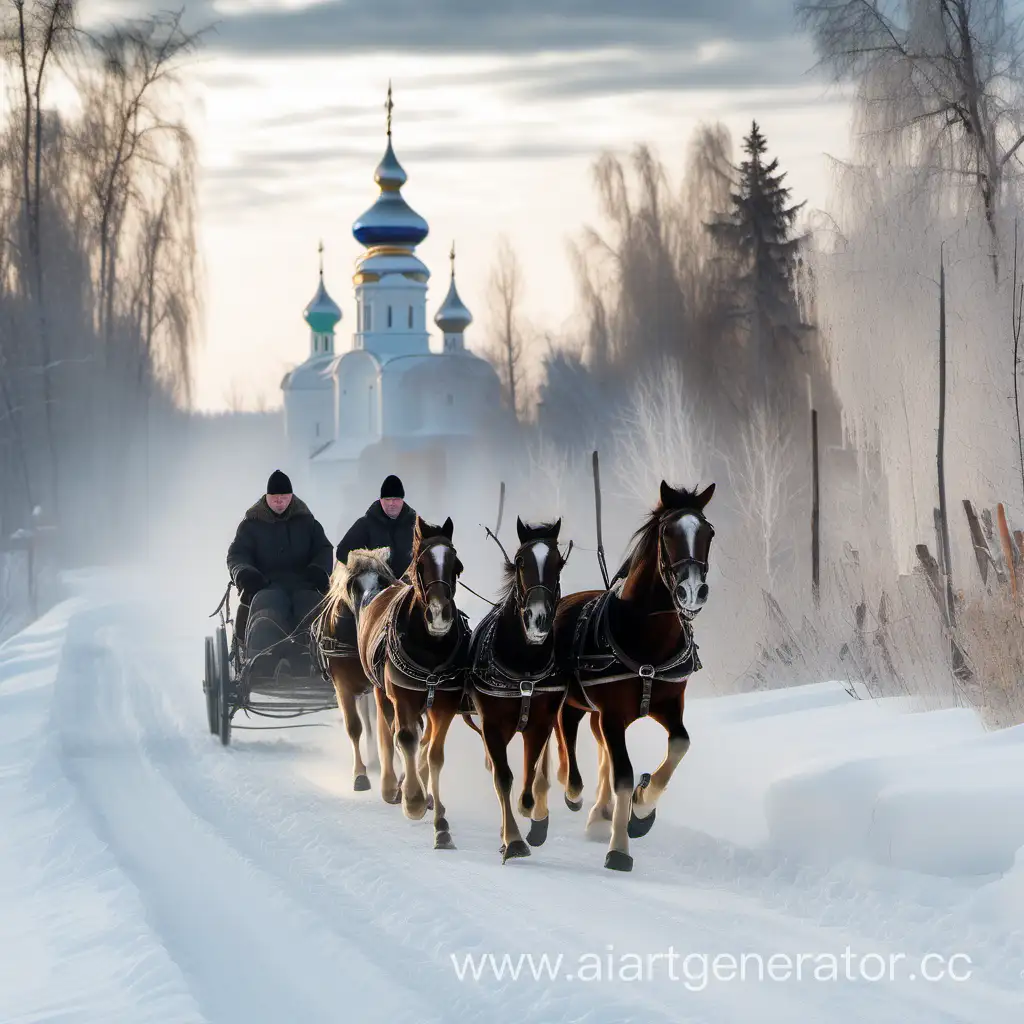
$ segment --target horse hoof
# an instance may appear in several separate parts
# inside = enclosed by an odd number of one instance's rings
[[[456,848],[448,831],[440,831],[435,834],[434,849],[439,850],[455,850]]]
[[[577,801],[573,801],[566,795],[564,798],[566,806],[573,812],[579,812],[583,806],[583,799],[581,798]]]
[[[391,805],[397,805],[401,803],[402,797],[401,791],[399,789],[391,798],[384,797],[385,802]]]
[[[548,832],[549,818],[546,816],[545,818],[531,821],[530,829],[527,837],[527,841],[530,846],[537,847],[541,846],[546,840]]]
[[[631,810],[630,816],[627,826],[627,834],[629,838],[639,838],[645,836],[651,829],[654,823],[656,814],[656,807],[647,817],[639,817]]]
[[[371,786],[370,781],[367,776],[365,774],[356,776],[354,783],[354,790],[358,792],[370,790]]]
[[[507,847],[503,846],[501,851],[503,864],[509,859],[527,857],[531,855],[529,847],[522,839],[511,842]]]
[[[450,827],[446,818],[442,816],[442,817],[436,820],[434,824],[435,830],[437,833],[450,831]]]
[[[618,871],[627,872],[632,871],[633,862],[633,858],[628,854],[616,850],[612,850],[607,853],[605,860],[605,868]]]
[[[428,794],[426,800],[426,808],[428,811],[433,810],[434,806],[434,802],[432,794]]]

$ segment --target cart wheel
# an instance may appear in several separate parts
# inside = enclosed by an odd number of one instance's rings
[[[214,652],[214,638],[207,636],[205,640],[205,674],[203,683],[209,727],[211,734],[216,735],[219,729],[219,708],[218,685]]]
[[[225,630],[222,626],[218,632],[217,660],[218,664],[217,680],[219,723],[219,733],[222,744],[226,746],[230,743],[232,709],[231,705],[232,687],[232,682],[228,649]]]

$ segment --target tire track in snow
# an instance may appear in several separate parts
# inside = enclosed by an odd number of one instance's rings
[[[625,878],[604,872],[594,844],[558,837],[527,862],[502,868],[495,857],[470,852],[490,831],[471,827],[461,808],[456,819],[463,848],[457,856],[429,851],[429,825],[414,826],[374,795],[353,800],[333,797],[293,776],[283,790],[279,760],[269,767],[259,751],[238,747],[225,751],[182,716],[177,694],[159,694],[154,684],[137,690],[138,701],[151,705],[138,716],[154,724],[153,742],[159,742],[168,717],[177,717],[177,730],[192,734],[195,759],[189,772],[173,772],[189,803],[214,822],[240,814],[263,825],[259,856],[300,867],[308,885],[315,878],[323,898],[345,876],[345,907],[357,898],[375,929],[404,898],[416,943],[444,947],[462,929],[462,949],[562,950],[569,961],[579,949],[604,951],[594,920],[608,922],[617,949],[649,950],[658,936],[670,936],[685,949],[733,950],[740,936],[752,936],[767,949],[841,949],[834,934],[822,934],[819,923],[796,920],[745,896],[708,890],[708,880],[681,873],[676,848],[665,854],[645,843],[642,872]],[[519,992],[505,985],[509,1019],[621,1021],[644,1007],[644,1019],[681,1021],[679,1000],[683,994],[700,1021],[742,1019],[751,994],[738,986],[694,995],[672,985],[620,985],[630,998],[610,1001],[605,987],[595,1007],[578,1018],[579,991],[562,983],[530,998],[530,985],[521,983]],[[956,1009],[946,1009],[941,992],[869,987],[850,992],[850,1001],[873,1020],[960,1024],[967,1018]],[[828,1018],[835,992],[829,985],[767,986],[759,996],[761,1019]],[[683,844],[718,848],[723,861],[729,861],[729,844],[690,834]],[[207,771],[224,779],[227,787],[209,787]],[[435,957],[435,971],[451,971],[448,964]],[[499,909],[492,894],[497,884],[503,891]],[[284,791],[287,809],[273,798]],[[672,838],[687,830],[668,826]],[[436,907],[447,907],[441,922]],[[670,880],[650,884],[650,877]]]
[[[105,644],[88,639],[82,622],[72,622],[55,692],[55,713],[64,771],[92,816],[96,832],[108,843],[121,868],[137,888],[152,925],[191,984],[198,1003],[212,1024],[301,1022],[336,1022],[345,1015],[361,1021],[431,1021],[417,995],[286,897],[277,882],[238,854],[218,833],[200,821],[165,782],[138,741],[139,731],[124,702],[128,682]],[[353,993],[351,978],[359,977],[361,992]]]
[[[117,818],[115,853],[161,855],[129,835],[117,795],[128,794],[128,812],[155,796],[157,809],[174,808],[175,832],[194,831],[204,842],[190,840],[193,861],[212,846],[222,859],[214,878],[229,870],[247,872],[245,884],[219,898],[220,917],[203,919],[216,936],[238,941],[231,915],[238,898],[262,898],[261,923],[281,920],[303,936],[299,942],[334,951],[350,997],[328,1016],[315,995],[312,1017],[290,1001],[292,990],[319,989],[318,973],[295,966],[288,979],[256,979],[286,1011],[278,1020],[429,1020],[617,1023],[628,1018],[659,1022],[747,1020],[755,1005],[759,1021],[836,1019],[835,985],[728,986],[695,994],[673,985],[574,986],[532,983],[459,984],[447,959],[447,950],[563,950],[569,959],[582,949],[603,950],[602,935],[614,935],[617,948],[649,949],[661,939],[706,949],[764,948],[831,948],[859,926],[855,915],[834,929],[807,918],[813,901],[802,876],[764,854],[741,851],[667,822],[656,847],[645,841],[636,873],[623,877],[603,871],[598,846],[556,834],[528,861],[502,867],[494,850],[495,808],[452,808],[461,849],[450,855],[430,851],[429,822],[414,825],[373,793],[359,799],[335,797],[297,774],[288,761],[243,744],[225,751],[206,731],[200,687],[168,677],[182,661],[152,639],[141,616],[133,629],[119,608],[107,647],[92,651],[102,670],[67,677],[61,733],[103,750],[109,762],[116,751],[145,778],[132,789],[108,774],[88,781],[91,801],[99,784],[111,787],[103,806]],[[843,992],[855,1019],[930,1024],[1005,1020],[987,1001],[968,1015],[960,998],[943,1007],[941,993],[863,985]],[[350,1014],[353,978],[362,990],[395,993],[406,983],[393,1013]],[[281,953],[281,938],[261,952],[244,936],[220,959],[223,970]],[[183,926],[161,892],[155,899],[155,915],[175,957],[183,940],[165,925]],[[151,865],[146,858],[133,874],[148,901]],[[236,1021],[241,1015],[238,1001],[224,1000],[231,1013],[211,1020]],[[181,872],[164,865],[166,883],[181,882]],[[93,687],[109,703],[109,710],[95,709]],[[216,987],[219,980],[199,977],[200,987]],[[195,940],[195,922],[185,922],[185,931]],[[79,707],[67,699],[77,687]],[[302,754],[300,744],[279,746]],[[428,1016],[443,1002],[440,1018]],[[90,753],[79,748],[75,764]],[[802,921],[791,915],[799,903]],[[103,733],[107,715],[114,727]]]

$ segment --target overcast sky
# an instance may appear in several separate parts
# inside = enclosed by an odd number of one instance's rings
[[[588,224],[599,226],[590,171],[605,149],[626,153],[639,142],[649,142],[677,176],[693,129],[702,121],[722,120],[738,141],[756,116],[798,199],[820,207],[829,197],[828,159],[847,152],[848,111],[815,71],[810,44],[795,31],[790,0],[506,0],[498,4],[457,0],[85,0],[85,17],[94,20],[183,6],[190,28],[212,26],[201,53],[187,66],[201,163],[202,238],[207,292],[204,350],[199,360],[197,400],[202,407],[222,407],[229,391],[278,404],[280,376],[308,354],[309,338],[300,313],[316,288],[318,241],[324,239],[326,286],[343,310],[337,346],[347,348],[355,320],[351,276],[360,248],[351,235],[351,224],[376,198],[372,173],[386,145],[384,103],[389,78],[394,88],[393,142],[409,180],[402,193],[429,224],[430,234],[418,251],[432,271],[427,311],[432,318],[447,289],[449,245],[455,239],[460,292],[476,318],[466,335],[470,347],[483,345],[487,323],[486,282],[497,237],[507,234],[524,264],[526,313],[539,327],[558,333],[572,315],[576,296],[565,244]]]

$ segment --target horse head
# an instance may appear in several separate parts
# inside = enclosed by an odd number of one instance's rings
[[[417,602],[422,606],[426,628],[430,636],[441,637],[446,636],[453,624],[457,613],[454,596],[458,576],[463,572],[463,566],[452,543],[453,525],[450,516],[441,527],[429,524],[417,516],[414,530],[411,575]]]
[[[710,591],[707,583],[710,549],[715,532],[713,527],[703,513],[715,490],[714,482],[699,494],[693,491],[674,489],[662,480],[659,506],[654,510],[658,520],[658,570],[660,578],[671,596],[675,610],[684,619],[693,619],[705,605]]]
[[[340,578],[339,583],[343,601],[357,619],[361,610],[367,606],[378,594],[396,581],[389,564],[389,548],[384,547],[375,549],[355,549],[350,552],[344,564],[340,563],[336,570]]]
[[[543,644],[551,634],[555,612],[560,596],[560,576],[566,560],[559,551],[558,542],[561,518],[550,524],[527,526],[517,516],[517,528],[520,545],[511,564],[506,567],[510,591],[514,595],[526,641],[532,645]]]

